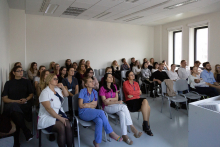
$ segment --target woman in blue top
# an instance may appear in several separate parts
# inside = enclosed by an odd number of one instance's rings
[[[95,130],[95,139],[93,142],[93,143],[95,147],[99,147],[99,143],[101,143],[102,137],[102,128],[104,127],[105,132],[108,134],[110,134],[110,137],[120,142],[124,139],[123,138],[117,135],[112,129],[103,110],[97,109],[95,109],[97,105],[98,94],[96,90],[93,89],[94,85],[93,80],[90,78],[85,78],[84,80],[83,78],[84,84],[86,88],[82,89],[79,94],[79,116],[82,120],[87,121],[91,121],[95,122],[96,125]]]

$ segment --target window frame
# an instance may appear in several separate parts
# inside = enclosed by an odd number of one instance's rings
[[[178,63],[175,63],[175,34],[181,32],[182,34],[182,30],[177,30],[179,31],[173,31],[173,64],[180,65],[180,63],[176,64]]]
[[[197,61],[197,31],[201,29],[208,28],[210,27],[207,26],[201,26],[203,27],[198,27],[194,28],[194,62]]]

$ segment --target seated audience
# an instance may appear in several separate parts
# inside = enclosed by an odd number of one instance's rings
[[[164,64],[162,63],[160,63],[159,66],[158,70],[152,74],[151,78],[150,76],[150,81],[155,81],[157,85],[158,84],[161,85],[161,84],[165,79],[169,79],[169,78],[166,72],[161,70],[165,69],[164,68]],[[150,89],[151,93],[150,94],[151,97],[154,97],[153,93],[153,89]],[[156,86],[156,84],[155,86],[153,82],[151,86],[152,87]],[[160,96],[157,94],[157,91],[155,95],[156,97]]]
[[[138,81],[141,74],[141,68],[140,64],[138,60],[136,60],[133,66],[132,70],[135,75],[135,78],[138,83],[140,82]]]
[[[181,66],[178,70],[178,74],[180,79],[184,79],[187,80],[190,74],[190,70],[186,68],[187,63],[186,60],[182,60],[181,62]]]
[[[119,80],[121,80],[121,76],[120,67],[117,62],[118,61],[114,60],[111,65],[112,71],[113,76]]]
[[[14,132],[15,134],[16,128],[16,127],[13,121],[10,120],[10,117],[0,114],[0,139],[6,137],[11,136],[9,135],[13,135]]]
[[[217,83],[220,83],[220,65],[218,63],[217,65],[216,63],[215,68],[214,76]]]
[[[40,80],[40,76],[43,70],[44,71],[46,69],[45,66],[40,66],[38,71],[37,74],[37,75],[34,79],[34,85],[35,89],[37,89],[37,85],[38,85]]]
[[[92,89],[98,90],[99,88],[99,83],[97,79],[94,75],[94,72],[92,68],[88,68],[85,73],[85,78],[91,78],[93,80],[94,88]],[[82,81],[82,87],[85,88],[84,81]]]
[[[121,142],[123,139],[123,138],[117,135],[112,129],[105,114],[103,110],[98,109],[94,109],[97,107],[98,94],[97,91],[92,88],[94,87],[93,80],[90,78],[84,78],[83,80],[86,88],[82,89],[79,94],[79,101],[78,99],[79,106],[78,110],[79,114],[79,118],[85,121],[93,121],[95,124],[95,141],[94,139],[93,144],[95,147],[99,147],[99,143],[101,143],[102,139],[102,134],[103,126],[107,135],[108,133],[110,137],[117,141]]]
[[[65,64],[67,70],[71,67],[72,67],[71,59],[66,59]]]
[[[110,67],[106,67],[105,71],[105,75],[107,73],[111,73],[112,75],[112,68]],[[100,85],[100,87],[103,86],[104,82],[104,76],[101,80]],[[113,75],[113,84],[116,84],[115,77]]]
[[[78,66],[79,65],[75,62],[73,62],[73,65],[72,65],[75,70],[75,74],[76,74]]]
[[[88,59],[85,64],[86,68],[86,69],[91,68],[90,63],[90,61]]]
[[[59,74],[60,74],[58,77],[58,83],[62,83],[63,77],[64,79],[67,75],[67,68],[63,66],[60,68]],[[69,68],[70,68],[70,67],[69,66]]]
[[[57,75],[58,78],[60,74],[60,66],[57,62],[54,66],[54,70],[53,73]]]
[[[133,67],[135,63],[135,58],[133,56],[131,59],[130,69],[132,70]]]
[[[40,104],[40,108],[38,116],[38,129],[44,129],[49,132],[53,132],[57,133],[57,142],[59,147],[65,147],[67,144],[67,147],[72,147],[72,131],[70,123],[61,105],[64,100],[64,96],[65,97],[69,96],[69,94],[65,87],[64,87],[62,83],[58,83],[58,79],[55,73],[48,75],[45,80],[45,87],[43,91],[41,93],[39,98]]]
[[[62,82],[64,86],[68,91],[69,95],[68,97],[69,111],[71,116],[73,116],[72,113],[72,98],[74,95],[79,93],[79,90],[78,81],[74,76],[75,72],[73,71],[75,71],[73,67],[70,67],[68,71],[67,72],[68,76],[65,78],[64,78]]]
[[[125,58],[124,58],[121,60],[123,64],[121,66],[121,70],[130,70],[130,67],[128,63],[127,63]]]
[[[166,60],[163,60],[162,62],[164,65],[164,69],[162,70],[168,70],[169,72],[169,68],[167,64],[166,65]]]
[[[220,95],[220,87],[219,83],[217,83],[214,77],[214,74],[210,71],[212,70],[211,66],[209,62],[205,62],[204,61],[203,66],[205,69],[201,72],[200,76],[203,80],[203,82],[204,80],[207,84],[208,82],[210,87],[214,87],[218,92]]]
[[[10,119],[14,122],[16,126],[16,130],[14,134],[14,147],[20,147],[19,139],[20,129],[22,129],[24,136],[25,134],[26,141],[30,141],[33,137],[30,130],[26,127],[25,120],[26,120],[30,122],[32,119],[32,107],[33,89],[31,83],[29,80],[22,78],[23,74],[23,70],[21,66],[16,66],[11,70],[10,75],[10,80],[5,83],[4,88],[2,95],[2,99],[4,103],[4,107],[3,114],[6,116],[10,117]]]
[[[54,72],[54,67],[56,63],[53,61],[52,61],[49,66],[49,70],[51,74],[52,73]]]
[[[150,58],[150,64],[148,65],[153,66],[154,64],[154,58]]]
[[[123,141],[130,145],[134,143],[133,142],[127,135],[127,126],[130,126],[132,131],[133,132],[135,137],[138,138],[142,135],[142,132],[138,132],[136,128],[133,125],[131,117],[129,111],[127,107],[121,100],[119,102],[117,89],[116,85],[113,84],[113,78],[112,74],[108,73],[106,73],[104,77],[104,84],[100,89],[99,94],[101,97],[103,104],[102,102],[102,107],[104,111],[110,114],[115,114],[115,113],[119,116],[121,129],[122,129],[122,133]]]
[[[85,66],[85,60],[83,59],[81,59],[79,63],[79,65],[84,64]]]
[[[188,84],[190,85],[190,89],[199,93],[199,94],[203,94],[213,97],[219,95],[216,89],[212,87],[209,87],[209,83],[206,82],[201,79],[198,74],[198,67],[194,66],[192,70],[192,74],[188,77]]]
[[[176,65],[174,64],[171,65],[171,70],[166,71],[167,74],[171,80],[176,81],[180,79],[177,73],[178,72],[175,72]]]
[[[123,83],[123,90],[125,98],[126,103],[129,111],[132,112],[136,112],[140,111],[142,112],[143,120],[143,125],[142,123],[143,131],[146,133],[150,136],[153,136],[153,133],[151,132],[149,120],[150,114],[150,107],[146,98],[140,98],[140,96],[142,93],[141,91],[138,83],[134,81],[135,77],[133,72],[132,71],[128,71],[126,72],[126,76],[127,80]]]
[[[49,70],[45,70],[41,72],[40,76],[39,85],[38,83],[36,90],[38,98],[39,97],[42,91],[45,87],[45,81],[46,77],[50,74]],[[39,104],[39,99],[38,101],[38,106]]]
[[[29,70],[28,71],[28,77],[32,82],[33,80],[33,79],[36,75],[37,77],[37,63],[36,62],[32,62]]]
[[[200,69],[201,62],[199,61],[195,61],[194,64],[194,66],[198,68],[198,75],[200,75],[202,71],[201,67]]]
[[[27,71],[23,71],[23,77],[21,77],[27,79],[28,77],[28,75]],[[17,62],[14,64],[14,67],[17,66],[23,67],[22,66],[21,62]]]
[[[154,62],[151,72],[152,72],[152,74],[157,71],[159,66],[158,62]]]
[[[79,89],[83,88],[82,87],[82,79],[86,76],[84,75],[86,71],[85,66],[85,64],[80,64],[78,68],[78,70],[75,76],[76,77],[78,81]]]

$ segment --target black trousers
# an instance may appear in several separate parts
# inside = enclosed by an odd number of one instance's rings
[[[196,87],[195,89],[191,88],[189,89],[196,92],[200,94],[204,94],[210,96],[211,97],[218,96],[219,95],[217,90],[215,88],[211,87]]]

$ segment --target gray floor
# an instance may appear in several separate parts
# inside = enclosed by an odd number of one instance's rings
[[[172,108],[173,119],[170,119],[169,116],[168,101],[165,101],[163,113],[160,112],[161,104],[161,98],[157,98],[153,101],[152,97],[147,99],[151,107],[151,113],[150,120],[151,128],[154,134],[153,138],[144,133],[140,138],[136,139],[133,135],[133,133],[128,133],[128,135],[134,142],[132,146],[145,147],[188,147],[188,120],[187,111],[181,109],[178,111]],[[94,127],[86,129],[87,128],[80,127],[81,143],[81,147],[93,147],[92,141],[94,140]],[[124,142],[117,142],[113,140],[110,142],[103,142],[99,145],[102,147],[127,147],[128,145]],[[32,147],[38,146],[38,140],[35,135],[34,139],[29,142],[25,142],[23,134],[21,134],[21,147]],[[42,134],[42,147],[57,147],[56,141],[50,142],[48,139],[48,135]],[[140,119],[137,120],[138,113],[131,113],[134,125],[141,132],[141,125],[143,120],[141,115]],[[110,120],[110,123],[114,131],[120,135],[120,128],[119,124],[115,125],[113,120]],[[78,142],[76,137],[75,140],[75,146],[79,147],[78,146]],[[104,134],[103,137],[104,140]]]

